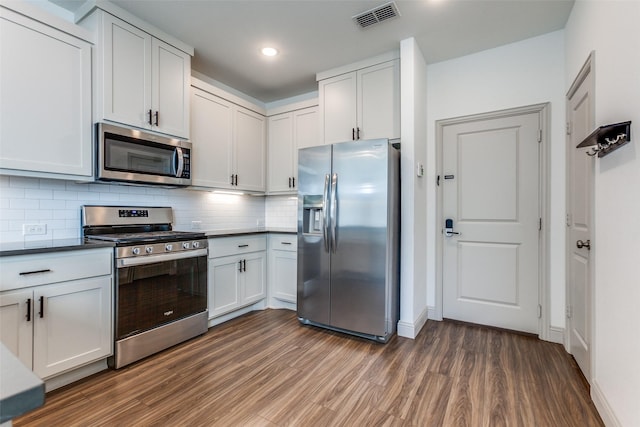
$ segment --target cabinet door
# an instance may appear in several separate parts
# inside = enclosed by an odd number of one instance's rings
[[[298,176],[297,172],[298,162],[298,150],[304,148],[321,145],[319,130],[319,118],[318,107],[311,107],[305,109],[296,111],[293,113],[294,119],[294,140],[295,144],[294,149],[294,165],[293,169],[294,183],[293,188],[297,191]]]
[[[293,113],[285,113],[268,118],[268,185],[267,187],[269,192],[286,192],[293,191],[292,184],[295,146],[293,132]]]
[[[225,257],[210,259],[208,265],[208,281],[209,317],[211,318],[228,312],[233,310],[241,305],[240,288],[239,278],[240,274],[240,265],[241,257],[237,256]]]
[[[356,97],[356,73],[352,72],[319,81],[320,126],[321,138],[322,143],[329,144],[347,141],[354,139],[354,130],[356,127],[357,118],[356,111],[357,106]]]
[[[399,60],[394,60],[357,71],[358,93],[358,125],[360,129],[360,139],[390,138],[388,139],[400,138],[400,89]]]
[[[8,291],[0,294],[0,341],[26,366],[31,369],[32,365],[33,331],[33,294],[31,290],[22,290],[18,291]]]
[[[191,104],[191,140],[193,145],[191,170],[193,186],[220,188],[231,188],[232,162],[232,153],[233,107],[231,103],[218,97],[196,88],[192,88]]]
[[[189,109],[190,55],[153,37],[152,42],[152,91],[153,129],[160,132],[188,139],[189,135]]]
[[[34,310],[33,371],[42,378],[46,378],[61,372],[105,357],[112,354],[112,276],[102,276],[94,278],[84,279],[34,288],[35,305]]]
[[[236,111],[234,128],[235,158],[235,169],[237,176],[237,189],[253,191],[265,191],[265,182],[266,150],[265,117],[244,108],[238,107]]]
[[[270,266],[270,282],[272,283],[273,297],[284,301],[296,303],[297,281],[297,253],[290,251],[272,250],[272,263]]]
[[[243,255],[243,272],[241,272],[243,284],[243,304],[256,302],[266,297],[266,252],[262,251]]]
[[[38,173],[52,173],[78,177],[92,177],[91,62],[91,44],[6,9],[0,7],[0,168]]]
[[[103,25],[103,88],[99,91],[102,95],[102,115],[104,119],[144,128],[151,128],[149,112],[152,108],[151,103],[151,57],[152,47],[150,35],[107,13],[102,13]]]

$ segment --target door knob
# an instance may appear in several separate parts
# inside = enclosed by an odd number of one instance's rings
[[[577,248],[581,249],[582,248],[584,247],[588,249],[586,250],[590,250],[590,240],[586,240],[584,243],[582,240],[577,240],[576,244]]]
[[[445,222],[445,226],[444,233],[446,237],[450,237],[454,235],[460,235],[460,233],[456,232],[453,231],[453,220],[451,219],[446,219]]]

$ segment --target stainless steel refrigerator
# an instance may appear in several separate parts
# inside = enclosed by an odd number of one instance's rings
[[[301,149],[298,155],[298,255],[297,312],[300,322],[349,333],[385,343],[395,332],[399,314],[399,205],[400,201],[399,168],[399,152],[385,139],[354,141]]]

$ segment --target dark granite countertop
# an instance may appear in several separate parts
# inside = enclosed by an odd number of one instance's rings
[[[45,387],[43,381],[38,378],[34,373],[21,363],[4,345],[0,343],[0,380],[0,424],[8,421],[43,405],[45,397]]]
[[[13,242],[4,242],[0,243],[0,257],[31,254],[58,252],[75,250],[88,249],[107,247],[114,247],[114,242],[90,241],[86,241],[82,238],[73,238],[71,239],[64,239],[37,241]]]
[[[211,230],[206,230],[204,231],[207,237],[225,237],[245,235],[254,234],[277,233],[286,234],[297,234],[297,230],[292,228],[284,228],[272,227],[268,228],[260,227],[256,227],[252,228],[231,229]]]

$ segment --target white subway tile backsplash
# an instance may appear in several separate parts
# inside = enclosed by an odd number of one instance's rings
[[[78,194],[76,191],[62,190],[54,190],[53,195],[54,199],[59,200],[77,200],[78,198]]]
[[[53,199],[53,190],[47,189],[39,189],[26,188],[24,192],[24,197],[28,199]]]
[[[263,226],[294,229],[297,224],[297,198],[289,196],[271,196],[267,197],[213,193],[205,191],[122,185],[110,183],[95,183],[85,184],[59,180],[0,176],[0,242],[8,242],[65,238],[75,238],[81,236],[80,211],[82,205],[90,204],[148,206],[172,206],[174,210],[174,228],[178,230],[191,230],[191,221],[199,221],[201,231]],[[38,236],[22,236],[22,225],[29,222],[47,224],[47,234]]]
[[[25,220],[46,220],[53,219],[53,211],[46,209],[31,209],[25,211]]]
[[[16,176],[11,176],[9,179],[9,183],[10,187],[27,188],[39,188],[40,184],[40,180],[37,178],[26,177]]]
[[[61,190],[66,190],[65,181],[64,181],[41,179],[40,182],[40,189]]]
[[[39,200],[35,199],[21,199],[18,198],[10,200],[10,210],[17,209],[39,209]]]
[[[25,215],[25,211],[22,209],[4,209],[4,208],[0,210],[0,219],[7,220],[24,220]]]
[[[62,200],[40,200],[40,208],[43,209],[61,210],[66,208],[66,201]]]
[[[108,183],[94,183],[86,184],[57,180],[0,176],[0,242],[11,242],[27,240],[40,240],[77,237],[81,236],[80,211],[82,205],[89,204],[148,206],[173,206],[175,215],[174,228],[180,230],[191,230],[191,221],[201,221],[200,229],[205,231],[223,229],[255,227],[260,223],[265,224],[267,214],[266,205],[269,198],[243,195],[215,194],[211,192],[153,187],[131,186]],[[26,221],[47,224],[47,234],[38,236],[22,236],[22,226]],[[285,226],[286,220],[271,220],[277,226]],[[296,210],[289,206],[284,209],[289,213]],[[279,213],[274,215],[278,218],[287,216]],[[271,204],[278,207],[278,201]]]
[[[0,198],[7,199],[11,199],[24,198],[25,196],[25,188],[5,187],[7,188],[3,188],[0,192]]]

